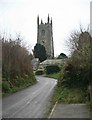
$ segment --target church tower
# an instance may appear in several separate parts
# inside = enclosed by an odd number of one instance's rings
[[[54,49],[53,36],[52,22],[52,18],[50,21],[49,14],[47,18],[47,23],[43,23],[42,19],[40,24],[39,21],[39,15],[37,18],[37,43],[43,45],[44,45],[45,49],[46,49],[47,57],[47,58],[52,59],[54,58]]]

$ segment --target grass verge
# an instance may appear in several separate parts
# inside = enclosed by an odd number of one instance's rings
[[[65,88],[65,87],[62,87],[60,88],[60,87],[57,87],[57,92],[59,91],[59,99],[58,99],[58,102],[67,103],[70,104],[70,103],[86,103],[88,101],[88,97],[86,91],[85,92],[81,88]],[[58,94],[58,93],[57,94]]]
[[[48,118],[51,112],[53,107],[58,100],[58,103],[63,103],[71,104],[75,103],[73,104],[80,103],[87,103],[88,101],[88,96],[86,91],[80,88],[69,88],[62,86],[58,87],[58,84],[55,88],[51,101],[51,105],[48,112]],[[56,73],[47,75],[46,76],[51,78],[58,79],[60,75],[60,73]]]
[[[52,110],[56,102],[61,103],[63,103],[66,104],[64,103],[69,104],[84,103],[87,103],[88,99],[86,94],[83,90],[79,89],[70,88],[69,90],[69,88],[65,88],[56,86],[55,89],[54,93],[51,100],[51,105],[49,109],[48,114],[47,113],[48,117],[49,117]]]
[[[90,106],[90,116],[92,120],[92,106],[91,101],[88,105]]]
[[[36,84],[36,82],[32,84],[31,83],[18,87],[16,87],[16,86],[12,88],[9,92],[5,93],[2,93],[2,97],[5,97],[12,94],[22,90],[23,89],[27,88],[35,84]]]
[[[37,83],[36,78],[33,76],[27,76],[23,78],[21,77],[17,77],[19,78],[15,79],[15,84],[13,84],[9,81],[7,81],[3,80],[2,83],[2,89],[3,93],[2,91],[2,97],[4,97],[16,92],[17,92],[28,87]]]
[[[51,78],[58,79],[60,75],[59,71],[58,73],[48,74],[47,76],[47,74],[44,76]]]

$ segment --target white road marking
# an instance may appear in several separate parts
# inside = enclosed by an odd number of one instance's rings
[[[54,106],[48,118],[52,118],[51,117],[55,109],[58,102],[59,101],[57,101]]]

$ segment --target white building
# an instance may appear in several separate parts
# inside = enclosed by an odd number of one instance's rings
[[[39,58],[34,58],[32,61],[33,70],[37,70],[37,69],[39,65]]]
[[[52,65],[62,65],[66,63],[67,59],[54,59],[50,60],[52,59],[48,59],[40,63],[40,66],[47,67],[45,66]]]

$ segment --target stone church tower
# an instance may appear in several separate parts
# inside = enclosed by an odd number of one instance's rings
[[[53,37],[52,24],[52,18],[51,21],[48,14],[47,23],[43,23],[42,19],[40,24],[39,21],[39,15],[37,18],[37,43],[43,45],[44,45],[45,49],[46,49],[47,57],[47,58],[52,59],[54,58],[54,50]]]

